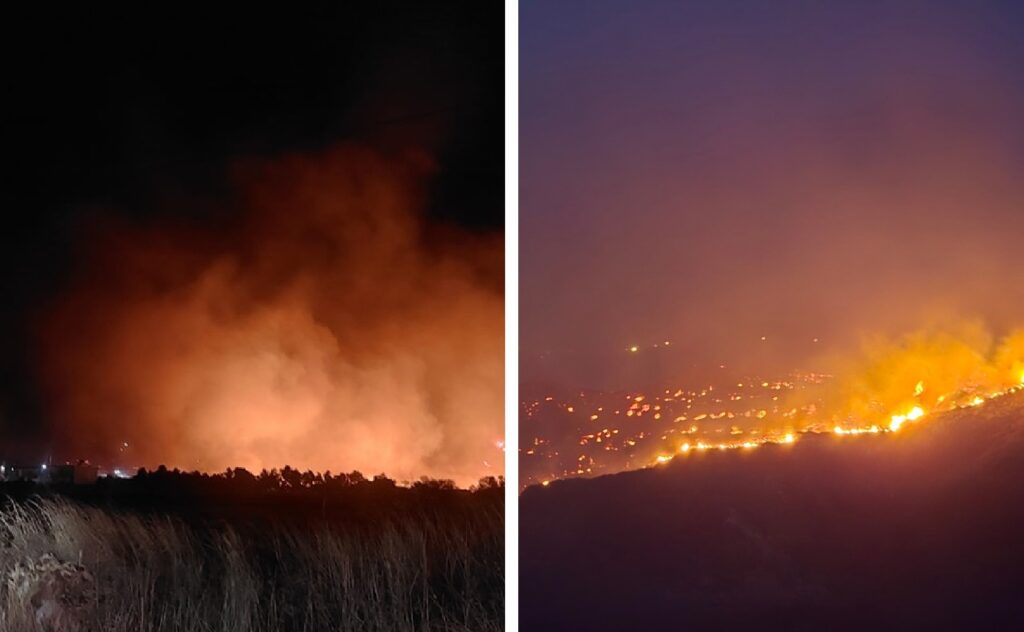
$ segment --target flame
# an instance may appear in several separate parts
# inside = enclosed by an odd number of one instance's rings
[[[695,451],[751,450],[768,444],[792,445],[804,434],[830,434],[836,437],[876,436],[899,432],[906,426],[948,411],[983,405],[1006,394],[1024,391],[1024,329],[995,344],[987,338],[924,332],[908,336],[896,343],[867,348],[864,360],[851,364],[852,369],[828,373],[793,372],[791,380],[745,379],[733,384],[744,393],[719,391],[711,387],[643,394],[634,392],[625,396],[629,406],[622,414],[637,421],[649,413],[654,420],[663,415],[678,427],[659,425],[658,430],[639,425],[620,438],[621,447],[608,436],[583,435],[580,445],[601,444],[601,454],[623,451],[627,454],[626,468],[635,467],[633,459],[643,439],[669,441],[672,434],[686,441],[647,455],[649,465],[661,465],[678,458],[686,458]],[[754,424],[716,425],[712,420],[748,418]],[[731,408],[729,402],[751,402],[744,410]],[[611,470],[607,465],[592,461],[594,470]],[[591,473],[576,467],[563,475]],[[709,420],[707,428],[690,422]],[[816,387],[829,382],[828,392]],[[722,408],[707,410],[708,405],[720,404]],[[765,420],[766,426],[758,426],[755,420]]]
[[[925,417],[928,413],[920,406],[913,406],[906,413],[891,415],[888,427],[884,428],[876,424],[849,428],[837,424],[829,431],[836,436],[891,433],[897,432],[908,422],[915,422]],[[687,454],[693,449],[703,451],[714,448],[719,450],[752,449],[768,444],[794,444],[798,433],[788,432],[780,436],[769,434],[759,439],[711,444],[699,441],[695,444],[683,443],[677,451],[682,454]],[[1022,383],[1008,388],[991,392],[984,397],[976,396],[962,407],[976,407],[1007,394],[1021,391],[1024,387],[1024,380]],[[659,455],[654,462],[660,465],[673,459],[672,455]],[[761,430],[753,430],[748,434],[761,434]]]
[[[924,410],[918,406],[914,406],[910,411],[905,414],[899,415],[892,415],[889,429],[895,432],[899,430],[906,421],[915,421],[920,418],[925,414]]]

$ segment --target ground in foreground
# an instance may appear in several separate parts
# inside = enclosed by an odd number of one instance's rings
[[[382,479],[296,489],[255,489],[251,479],[232,480],[161,473],[140,481],[111,481],[91,489],[69,491],[76,499],[37,488],[44,498],[9,485],[0,491],[14,494],[0,503],[0,627],[4,631],[107,632],[232,630],[240,632],[305,630],[500,631],[503,614],[503,531],[502,488],[494,485],[469,492],[429,483],[407,490]]]

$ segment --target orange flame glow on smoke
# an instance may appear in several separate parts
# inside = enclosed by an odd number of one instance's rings
[[[117,456],[112,449],[129,441],[128,465],[176,467],[214,471],[239,465],[254,470],[289,465],[302,469],[385,473],[402,481],[426,475],[468,483],[503,470],[503,340],[501,235],[468,235],[448,227],[425,225],[419,218],[424,180],[431,167],[419,157],[384,158],[369,151],[345,148],[317,157],[292,157],[271,163],[243,165],[236,174],[240,220],[228,228],[204,226],[104,226],[95,230],[78,280],[41,326],[44,349],[42,361],[60,437],[73,456],[101,459]]]
[[[1024,390],[1024,332],[1018,330],[1007,337],[991,352],[991,345],[981,336],[969,337],[922,333],[911,335],[896,345],[880,345],[869,349],[866,360],[841,381],[842,400],[832,406],[833,425],[825,428],[819,419],[808,419],[798,432],[830,433],[836,436],[897,433],[911,423],[918,423],[932,413],[981,406],[994,399]],[[792,444],[798,435],[793,432],[757,428],[758,439],[726,442],[718,445],[718,449],[748,449],[767,444]],[[692,449],[705,450],[712,446],[698,441],[695,446],[687,442],[679,446],[678,454],[688,454]],[[655,459],[654,466],[668,463],[675,455],[663,454]],[[910,371],[928,373],[929,379],[907,377]],[[899,394],[899,384],[913,384],[904,397]],[[922,402],[931,401],[930,409]]]

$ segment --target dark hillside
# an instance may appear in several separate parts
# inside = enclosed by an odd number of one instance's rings
[[[560,481],[526,490],[521,499],[521,585],[523,630],[729,629],[761,630],[1024,629],[1024,456],[1024,393],[1015,393],[975,408],[947,413],[893,435],[850,437],[805,435],[793,446],[766,446],[750,452],[715,451],[678,458],[662,467],[587,480]]]

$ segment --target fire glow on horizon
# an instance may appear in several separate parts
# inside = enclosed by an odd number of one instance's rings
[[[532,437],[520,452],[526,485],[566,477],[593,475],[666,464],[679,456],[708,451],[751,450],[770,444],[793,445],[804,434],[844,436],[893,435],[943,412],[981,406],[994,399],[1024,390],[1024,330],[1016,330],[997,341],[978,323],[963,322],[951,327],[929,328],[895,339],[867,339],[859,352],[828,355],[830,373],[793,372],[790,379],[776,380],[745,378],[736,383],[709,384],[702,388],[665,389],[662,393],[629,393],[623,406],[621,394],[598,391],[570,393],[564,402],[548,395],[542,401],[523,402],[523,420],[532,430]],[[554,428],[565,427],[580,434],[560,439]]]
[[[837,424],[830,429],[821,429],[819,423],[800,429],[798,433],[817,432],[829,432],[837,436],[868,434],[897,433],[909,423],[918,422],[931,413],[981,406],[990,401],[1024,389],[1024,369],[1016,369],[1024,363],[1024,355],[1013,358],[1011,362],[1006,362],[1007,353],[1020,352],[1024,343],[1024,335],[1018,333],[1007,338],[999,354],[999,361],[1010,364],[1014,371],[1009,379],[1004,379],[1005,386],[982,394],[966,395],[959,389],[938,395],[932,410],[927,410],[919,403],[912,404],[905,411],[890,413],[887,420],[883,419],[864,425]],[[688,443],[683,443],[677,453],[687,454],[692,448],[697,450],[720,449],[751,449],[767,444],[793,444],[797,435],[792,432],[780,434],[776,432],[763,432],[761,437],[753,440],[729,441],[715,445],[699,442],[692,446]],[[926,391],[925,380],[918,380],[913,389],[912,399],[920,402]],[[655,458],[654,465],[660,465],[670,462],[675,454],[663,454]]]
[[[683,443],[678,452],[684,455],[692,450],[704,451],[711,449],[728,450],[756,448],[768,444],[792,444],[796,442],[797,433],[786,433],[781,435],[771,434],[757,439],[739,442],[729,441],[716,444],[711,444],[699,441],[695,444]],[[849,428],[838,426],[833,427],[830,432],[838,436],[868,434],[893,433],[899,432],[906,422],[915,422],[926,416],[926,412],[918,406],[903,414],[891,415],[887,428],[876,424],[865,426]],[[983,405],[993,399],[1017,392],[1024,389],[1024,375],[1021,375],[1021,384],[1002,391],[991,393],[986,397],[976,396],[967,403],[948,409],[975,407]],[[670,462],[676,456],[670,453],[657,456],[653,465],[660,465]],[[799,433],[818,432],[810,429],[800,431]]]

